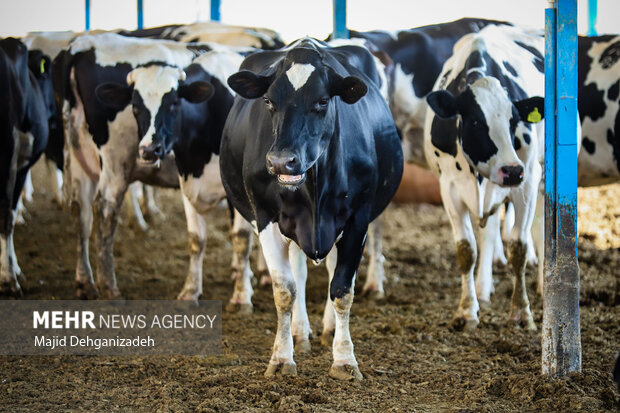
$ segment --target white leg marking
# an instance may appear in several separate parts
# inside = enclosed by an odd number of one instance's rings
[[[278,318],[277,330],[272,355],[265,376],[272,376],[280,369],[283,374],[296,374],[295,363],[293,359],[293,342],[291,330],[291,311],[296,295],[296,289],[289,260],[289,246],[282,236],[277,223],[269,223],[258,235],[273,282],[273,292]]]
[[[206,244],[206,222],[203,215],[199,214],[184,193],[182,199],[186,217],[189,236],[190,258],[189,271],[183,288],[177,298],[181,300],[188,300],[197,301],[202,293],[202,280],[203,262]]]
[[[136,224],[142,231],[146,232],[149,227],[144,218],[140,206],[140,198],[142,198],[143,186],[144,185],[140,182],[137,181],[130,184],[129,189],[129,194],[130,204],[132,212],[132,216]]]
[[[494,291],[493,282],[492,266],[496,243],[499,238],[501,243],[500,231],[499,212],[497,212],[488,218],[485,227],[479,229],[478,245],[480,250],[477,269],[476,284],[476,289],[478,300],[486,302],[490,301],[490,294]]]
[[[337,248],[334,244],[334,246],[326,258],[326,265],[329,279],[327,291],[327,296],[323,318],[323,329],[321,339],[322,345],[328,346],[331,344],[333,335],[335,330],[335,311],[330,296],[330,287],[332,279],[334,275],[335,269],[337,262]]]
[[[291,242],[289,246],[289,258],[293,277],[295,281],[297,294],[293,305],[292,314],[292,333],[296,346],[296,350],[303,352],[308,352],[310,348],[309,338],[312,332],[310,326],[306,306],[305,294],[307,275],[307,260],[305,255],[296,243]]]
[[[232,270],[232,274],[231,278],[235,279],[234,291],[229,303],[239,306],[239,312],[252,312],[252,304],[251,299],[253,295],[253,289],[251,283],[253,275],[250,267],[249,258],[252,246],[253,229],[250,223],[245,220],[237,210],[234,210],[233,227],[231,231],[231,235],[233,247]]]
[[[363,289],[363,293],[370,293],[374,299],[380,299],[384,297],[384,289],[383,285],[385,278],[384,264],[385,258],[382,253],[383,214],[381,215],[370,224],[368,234],[368,251],[370,256],[369,260],[367,277]]]

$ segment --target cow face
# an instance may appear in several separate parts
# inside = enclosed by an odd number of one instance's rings
[[[514,102],[510,101],[506,92],[496,78],[484,77],[477,80],[457,96],[446,90],[442,90],[431,93],[426,100],[439,118],[447,119],[458,116],[458,138],[467,161],[484,177],[501,186],[517,186],[523,181],[524,165],[517,155],[514,148],[515,131],[519,121],[533,123],[541,121],[544,111],[544,100],[540,96]]]
[[[336,98],[352,105],[366,94],[367,86],[360,78],[353,76],[343,77],[330,67],[324,64],[318,52],[313,49],[302,47],[290,50],[270,73],[258,75],[248,71],[241,71],[229,77],[228,82],[231,88],[241,96],[248,99],[262,98],[264,109],[271,117],[274,141],[266,156],[266,167],[269,173],[276,176],[280,184],[290,187],[297,187],[305,181],[306,173],[314,164],[327,147],[336,127]]]
[[[56,107],[51,72],[52,61],[49,57],[38,50],[32,50],[28,52],[28,65],[31,72],[35,78],[41,90],[46,108],[48,120],[51,124],[55,122]]]
[[[127,75],[127,86],[108,83],[98,86],[96,90],[98,99],[108,105],[123,108],[130,103],[138,126],[138,134],[140,138],[138,158],[141,163],[148,164],[156,163],[169,153],[179,134],[181,118],[179,114],[184,100],[190,103],[199,103],[207,100],[213,95],[213,88],[211,84],[201,81],[185,84],[186,75],[184,71],[175,67],[159,65],[151,65],[135,69]]]

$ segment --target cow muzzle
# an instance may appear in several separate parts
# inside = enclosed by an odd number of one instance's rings
[[[297,186],[303,183],[306,177],[305,171],[301,171],[301,164],[296,156],[291,153],[285,152],[276,153],[274,152],[269,152],[266,157],[266,163],[269,173],[277,176],[278,182],[283,185]]]
[[[141,145],[139,148],[139,155],[138,159],[140,163],[148,165],[154,164],[158,164],[164,157],[164,150],[162,142],[156,142],[149,145]]]
[[[524,168],[520,165],[515,164],[511,165],[505,165],[500,167],[498,173],[500,180],[502,186],[515,186],[519,185],[523,181],[524,175]]]

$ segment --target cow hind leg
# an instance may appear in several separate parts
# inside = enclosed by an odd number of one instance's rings
[[[277,329],[271,358],[264,376],[271,377],[277,374],[286,375],[296,375],[296,365],[293,359],[294,348],[291,327],[291,312],[296,296],[296,287],[289,261],[289,247],[280,232],[276,223],[270,223],[259,233],[259,239],[265,255],[265,260],[272,278],[273,295],[277,314]]]
[[[252,247],[253,230],[251,224],[244,219],[239,212],[235,210],[231,235],[233,250],[233,257],[231,267],[232,272],[231,277],[235,281],[234,290],[228,306],[229,311],[236,311],[242,314],[250,314],[253,310],[251,299],[253,295],[252,281],[253,275],[249,262],[249,258]]]
[[[143,189],[143,183],[135,181],[129,185],[129,195],[130,205],[132,213],[132,221],[141,231],[146,232],[148,231],[149,227],[145,220],[140,207],[140,199],[144,196],[142,195]]]
[[[501,239],[500,234],[500,230],[499,213],[496,212],[489,217],[484,228],[480,228],[479,235],[479,241],[480,251],[477,269],[476,284],[476,291],[478,299],[480,303],[488,303],[494,290],[492,269],[493,271],[493,256],[495,249],[497,239]]]
[[[203,263],[206,245],[207,228],[204,216],[197,211],[186,196],[183,193],[183,201],[186,217],[189,236],[190,261],[188,273],[183,287],[177,298],[181,300],[193,301],[197,302],[202,294],[202,285]]]
[[[165,218],[165,214],[161,211],[157,205],[156,196],[157,188],[150,185],[143,185],[143,197],[144,209],[146,217],[151,220],[157,218]]]
[[[323,328],[321,336],[321,344],[326,347],[330,347],[333,340],[335,329],[335,312],[330,296],[330,292],[328,288],[323,318]],[[337,249],[333,248],[328,255],[326,259],[326,265],[329,277],[329,283],[330,285],[333,278],[337,260]]]
[[[289,258],[297,293],[292,310],[292,333],[296,351],[300,353],[309,353],[311,349],[310,339],[312,332],[309,321],[306,306],[305,294],[307,275],[307,260],[305,255],[296,243],[291,242],[289,248]]]
[[[263,253],[262,248],[259,243],[257,255],[257,262],[256,269],[259,279],[259,285],[262,286],[271,285],[271,279]]]
[[[385,295],[383,285],[385,278],[384,264],[385,258],[382,253],[383,216],[382,214],[369,225],[368,243],[369,261],[366,281],[362,290],[363,294],[367,294],[371,299],[378,300],[383,299]]]

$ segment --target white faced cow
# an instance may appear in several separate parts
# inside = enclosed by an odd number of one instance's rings
[[[516,216],[509,243],[509,261],[515,277],[511,308],[510,320],[529,329],[536,329],[530,310],[525,284],[526,244],[533,220],[541,174],[543,127],[539,122],[542,118],[544,83],[542,54],[543,38],[512,27],[488,26],[478,33],[465,36],[455,45],[454,54],[444,65],[433,92],[426,98],[432,110],[428,112],[425,125],[425,154],[429,165],[439,178],[444,206],[451,222],[456,245],[458,266],[462,279],[461,301],[453,320],[454,327],[470,329],[477,327],[479,306],[477,295],[488,300],[492,287],[490,259],[499,228],[497,210],[507,199],[514,204]],[[478,264],[488,270],[479,273],[476,286],[473,275],[477,254],[476,232],[479,228],[481,256],[488,258]]]
[[[135,179],[150,184],[176,187],[179,183],[179,173],[183,176],[182,185],[209,172],[206,165],[219,146],[217,133],[222,129],[227,109],[232,103],[232,96],[226,87],[214,87],[221,66],[226,64],[215,58],[211,73],[199,62],[192,64],[197,55],[224,48],[213,44],[188,44],[159,40],[126,38],[111,33],[97,36],[82,36],[73,42],[66,66],[71,77],[66,83],[72,85],[74,103],[67,135],[69,152],[67,172],[70,176],[72,213],[79,220],[77,277],[78,296],[91,297],[97,295],[88,258],[88,240],[92,224],[91,204],[94,199],[99,225],[97,232],[98,246],[97,286],[106,298],[119,296],[113,264],[113,237],[123,196],[129,183]],[[202,257],[204,253],[204,221],[193,222],[189,215],[191,258],[188,280],[180,298],[195,299],[201,294]],[[192,209],[199,205],[197,213],[204,213],[208,205],[217,203],[223,196],[223,192],[212,198],[200,198],[197,190]],[[181,133],[188,133],[187,147],[175,147],[175,138]],[[137,162],[139,137],[154,144],[142,146],[141,162]],[[237,63],[228,63],[230,73],[241,58],[236,55]],[[163,155],[174,148],[177,157]]]
[[[299,343],[307,343],[310,328],[305,308],[306,257],[318,262],[326,257],[330,277],[329,300],[324,322],[323,335],[335,330],[331,376],[342,379],[362,378],[354,354],[348,325],[355,277],[364,247],[369,222],[376,218],[389,203],[397,188],[402,174],[402,153],[397,133],[387,106],[379,92],[379,79],[372,56],[366,49],[354,46],[330,47],[324,43],[306,37],[283,50],[257,53],[245,59],[240,72],[229,78],[228,83],[239,94],[227,119],[220,151],[222,180],[230,203],[255,226],[273,282],[273,289],[278,318],[276,338],[266,375],[297,373],[293,355],[293,338]]]

